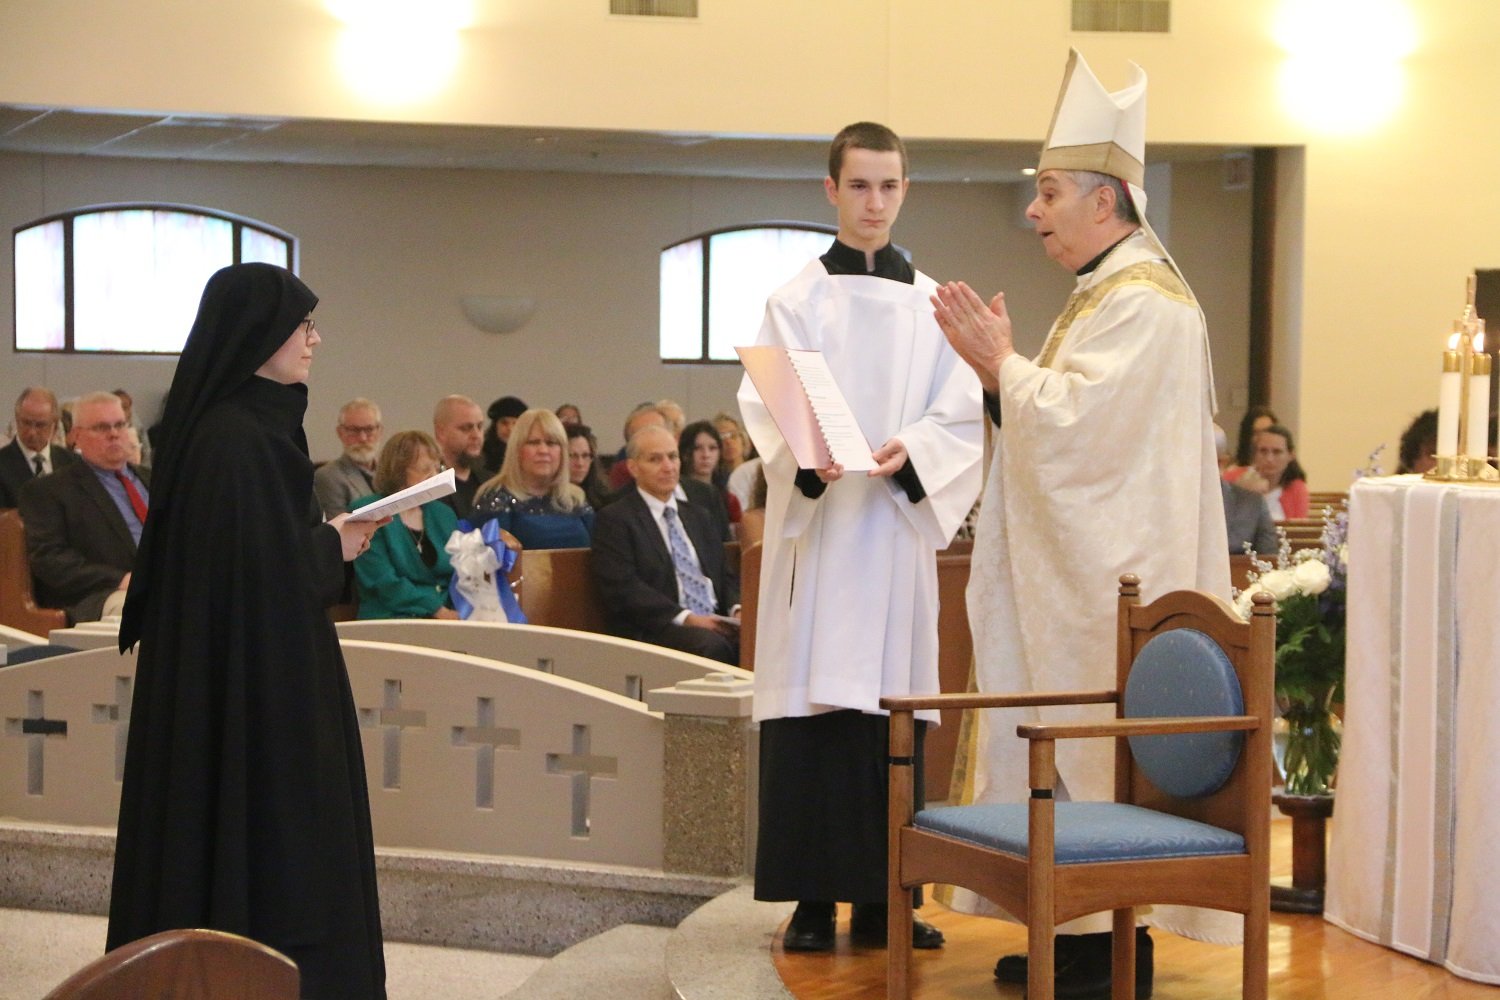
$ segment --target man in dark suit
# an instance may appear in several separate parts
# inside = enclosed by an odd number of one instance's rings
[[[18,397],[14,413],[15,439],[0,450],[0,508],[17,507],[21,487],[31,479],[50,473],[77,462],[77,458],[65,448],[50,444],[60,415],[57,397],[44,387],[29,387]]]
[[[75,406],[75,430],[82,461],[66,465],[52,475],[35,478],[23,486],[19,500],[37,601],[43,606],[64,608],[71,624],[118,613],[123,603],[149,501],[146,470],[128,465],[127,423],[121,402],[111,393],[94,393],[81,398]]]
[[[621,498],[598,512],[593,532],[591,570],[613,633],[734,664],[738,662],[738,581],[726,567],[723,544],[708,512],[679,491],[680,464],[676,438],[660,425],[639,430],[628,444],[626,461],[636,485]]]

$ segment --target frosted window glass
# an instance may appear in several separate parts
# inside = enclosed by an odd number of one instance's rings
[[[792,278],[814,258],[826,251],[831,241],[829,234],[818,231],[782,228],[756,228],[716,234],[711,237],[709,259],[709,359],[714,360],[736,360],[734,347],[752,345],[763,322],[766,301],[769,295]]]
[[[262,262],[284,267],[289,267],[288,241],[281,237],[245,225],[241,231],[241,247],[240,258],[241,262]]]
[[[18,350],[62,350],[65,344],[64,224],[59,220],[16,232],[14,243],[16,328],[15,345]]]
[[[660,261],[660,358],[674,360],[695,360],[701,358],[703,349],[702,244],[701,240],[692,240],[663,250]]]
[[[81,351],[123,351],[173,353],[180,351],[191,326],[204,285],[211,273],[233,262],[232,224],[224,219],[172,211],[128,210],[82,214],[74,219],[74,349]]]
[[[665,360],[736,361],[735,347],[752,344],[762,324],[767,297],[828,248],[833,230],[767,226],[753,226],[692,238],[661,252],[661,357]],[[708,243],[707,264],[709,274],[706,303],[703,298],[703,246]]]

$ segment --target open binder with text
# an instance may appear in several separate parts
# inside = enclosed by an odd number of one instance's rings
[[[800,468],[822,469],[838,463],[847,471],[868,471],[877,467],[872,450],[820,351],[764,346],[736,348],[747,373]]]

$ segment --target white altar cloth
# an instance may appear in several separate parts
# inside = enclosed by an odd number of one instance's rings
[[[1345,715],[1325,907],[1327,920],[1361,937],[1442,965],[1462,977],[1500,984],[1500,488],[1444,485],[1402,475],[1356,481],[1350,496],[1348,635]]]

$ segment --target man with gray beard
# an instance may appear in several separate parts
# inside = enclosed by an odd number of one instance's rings
[[[381,412],[377,404],[365,398],[355,398],[341,406],[336,432],[345,450],[338,459],[324,464],[314,473],[314,490],[317,501],[327,519],[348,511],[353,500],[374,492],[373,475],[383,435]]]

